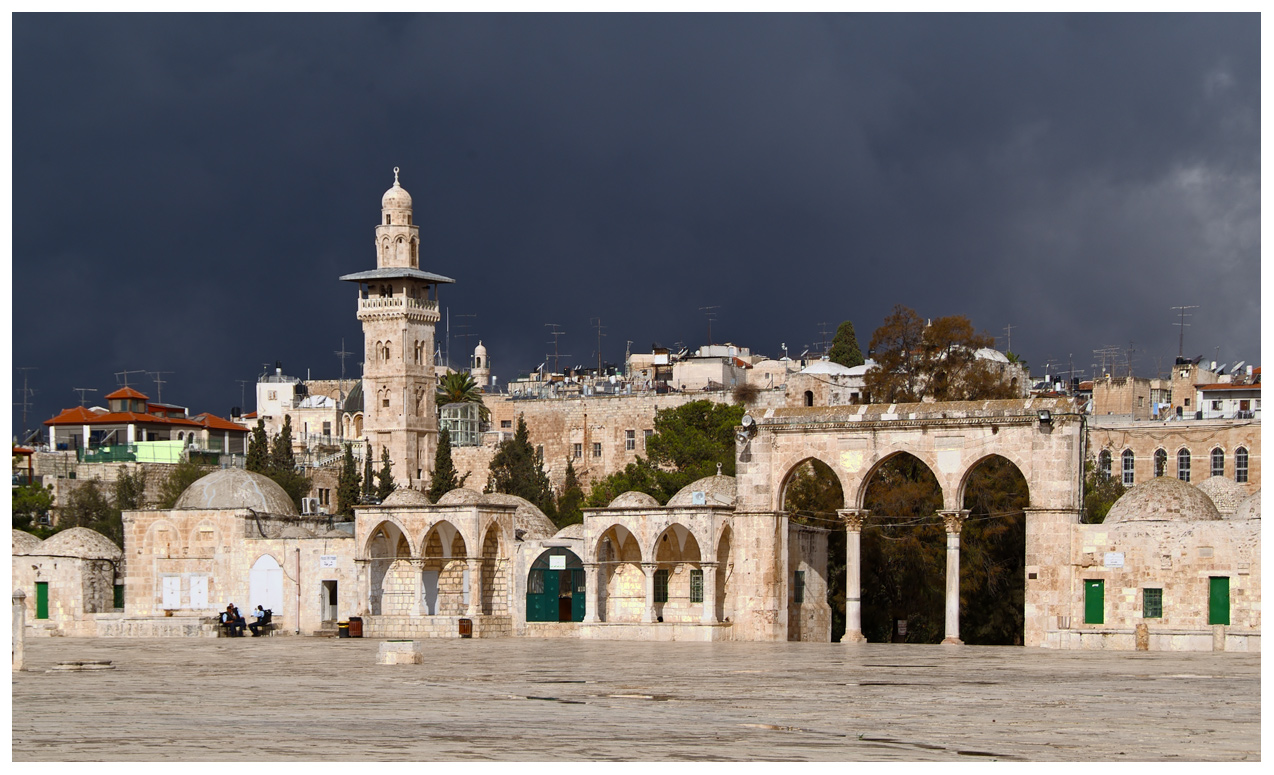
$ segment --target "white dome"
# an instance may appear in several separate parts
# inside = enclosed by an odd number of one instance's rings
[[[978,359],[991,361],[1006,364],[1010,362],[1006,355],[997,350],[990,348],[981,348],[975,351],[975,357]]]
[[[830,361],[819,360],[812,363],[799,373],[806,374],[847,375],[852,373],[851,369],[834,362]]]
[[[694,505],[694,492],[703,492],[705,496],[705,506],[734,506],[736,501],[737,485],[734,477],[722,475],[715,475],[700,479],[684,487],[670,499],[666,505],[670,507],[684,507]]]
[[[260,512],[288,516],[297,516],[297,511],[294,503],[284,490],[272,480],[262,475],[237,468],[229,468],[216,471],[192,483],[183,493],[174,505],[174,509],[232,509],[249,508]]]
[[[394,168],[395,180],[393,186],[385,192],[382,198],[382,209],[410,210],[412,207],[412,200],[410,194],[400,186],[398,179],[398,168]]]
[[[475,356],[487,356],[487,351],[480,340],[477,346],[474,351]]]

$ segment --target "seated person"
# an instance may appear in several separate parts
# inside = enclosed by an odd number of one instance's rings
[[[264,610],[262,606],[258,605],[257,609],[253,613],[254,617],[256,621],[248,625],[252,632],[253,638],[261,634],[260,629],[264,626],[269,624],[271,620],[272,611]]]
[[[227,631],[230,636],[242,636],[245,621],[235,606],[231,603],[222,615],[222,624],[226,627]]]

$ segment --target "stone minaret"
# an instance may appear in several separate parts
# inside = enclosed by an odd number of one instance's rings
[[[381,222],[376,228],[377,269],[341,276],[341,280],[359,283],[358,319],[362,322],[365,340],[363,379],[364,411],[364,434],[378,469],[382,448],[389,448],[396,484],[419,488],[429,481],[437,432],[435,401],[436,380],[433,362],[435,325],[439,320],[437,286],[455,280],[419,269],[419,233],[412,221],[412,199],[400,185],[396,167],[394,185],[383,195]]]
[[[474,351],[473,358],[473,365],[470,372],[474,380],[480,389],[484,392],[488,392],[489,388],[490,374],[490,365],[486,349],[480,340]]]

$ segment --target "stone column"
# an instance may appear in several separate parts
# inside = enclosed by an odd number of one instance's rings
[[[470,578],[470,592],[467,616],[474,617],[481,614],[482,585],[481,558],[470,557],[466,559]]]
[[[598,563],[584,563],[586,576],[585,585],[585,610],[584,623],[595,623],[600,621],[598,611],[600,600],[600,575]]]
[[[946,591],[945,636],[941,643],[947,645],[962,645],[959,635],[959,598],[960,584],[959,537],[962,523],[969,512],[966,510],[940,511],[946,529],[947,543]]]
[[[654,607],[654,576],[659,564],[651,562],[647,563],[643,562],[641,567],[645,577],[645,604],[642,619],[642,623],[653,623],[655,620]]]
[[[25,650],[27,631],[27,593],[15,588],[13,592],[13,670],[22,670],[22,665],[26,658]]]
[[[869,511],[864,509],[838,509],[838,515],[846,525],[846,629],[840,643],[854,644],[865,643],[866,639],[861,630],[861,530],[863,522]]]
[[[703,577],[703,610],[701,620],[702,624],[714,624],[718,623],[716,615],[716,588],[717,562],[702,562],[701,566]]]

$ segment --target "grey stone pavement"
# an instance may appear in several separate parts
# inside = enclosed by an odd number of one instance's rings
[[[1055,760],[1260,761],[1260,662],[1258,654],[1065,652],[1003,647],[773,643],[659,643],[529,639],[424,641],[425,665],[376,666],[377,640],[276,637],[256,639],[28,639],[27,671],[13,674],[13,760],[253,760],[265,761],[404,760],[621,761],[635,760],[896,761],[1050,761]],[[58,661],[111,659],[118,669],[89,672],[45,672]]]

